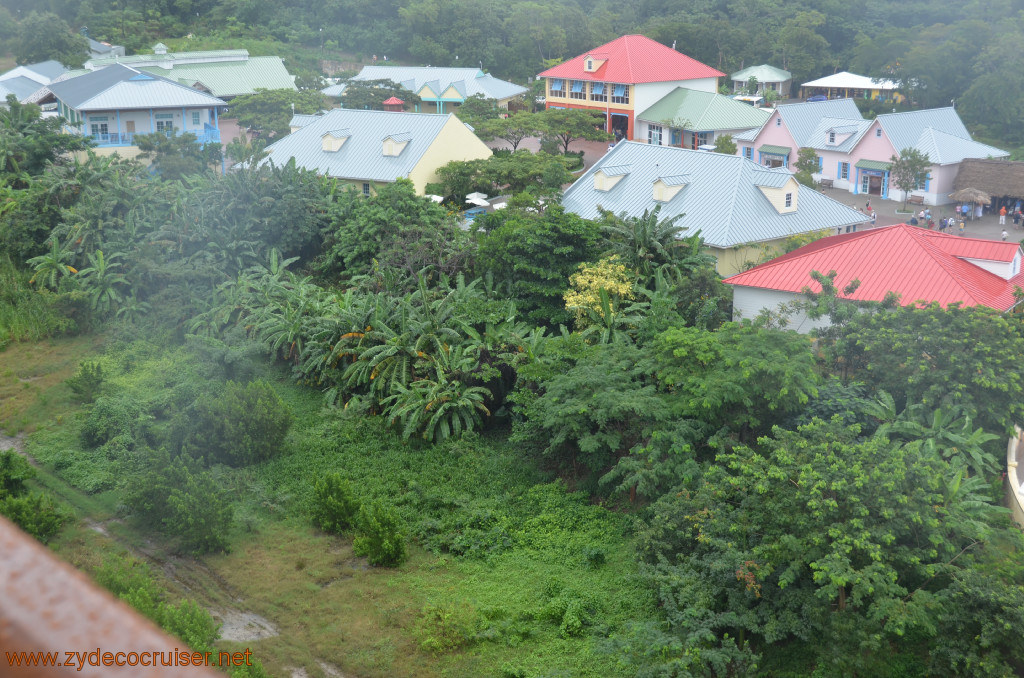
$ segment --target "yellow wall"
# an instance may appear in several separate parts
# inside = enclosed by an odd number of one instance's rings
[[[588,98],[584,99],[575,99],[568,96],[568,89],[571,85],[571,79],[563,79],[566,90],[563,91],[563,97],[551,92],[551,78],[546,78],[546,101],[555,105],[579,106],[620,111],[633,111],[636,93],[634,85],[626,85],[630,103],[626,104],[615,103],[611,102],[612,92],[615,83],[605,83],[608,101],[594,101]],[[587,89],[589,98],[589,83]]]
[[[782,245],[785,238],[754,244],[728,248],[707,247],[707,251],[717,259],[717,272],[723,277],[727,277],[743,271],[749,268],[754,264],[758,264],[766,260],[782,254]]]
[[[491,150],[456,117],[451,116],[420,160],[409,174],[409,179],[413,182],[417,194],[424,195],[426,183],[438,181],[437,169],[454,160],[466,161],[477,159],[486,159],[492,155]]]
[[[90,150],[98,157],[110,157],[116,154],[124,159],[136,159],[142,152],[137,146],[110,146],[108,147],[95,147]],[[76,151],[73,155],[77,161],[83,162],[87,159],[88,155],[86,151]],[[143,160],[144,164],[148,165],[150,162]]]
[[[797,207],[798,193],[798,185],[795,180],[790,179],[783,188],[759,187],[761,191],[768,199],[776,211],[780,213],[788,213],[796,211]],[[787,193],[791,194],[791,205],[787,208],[785,205],[785,196]]]

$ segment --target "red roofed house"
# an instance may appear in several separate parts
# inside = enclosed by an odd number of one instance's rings
[[[634,113],[645,110],[678,87],[717,93],[718,79],[725,74],[642,35],[626,35],[547,70],[537,76],[546,79],[546,108],[573,108],[599,111],[605,114],[608,133],[618,131],[626,139],[634,139]]]
[[[888,227],[824,238],[724,280],[734,288],[734,319],[756,317],[762,309],[772,310],[802,297],[803,287],[820,293],[821,288],[810,276],[811,270],[826,274],[836,270],[835,285],[840,291],[856,278],[861,284],[848,299],[880,302],[889,291],[899,294],[901,305],[937,302],[944,307],[957,302],[966,307],[980,305],[1003,311],[1011,310],[1018,302],[1013,293],[1016,286],[1024,287],[1024,276],[1021,272],[1021,251],[1019,243],[965,238],[902,224]],[[789,328],[804,332],[829,325],[828,319],[810,320],[801,310],[790,317]]]

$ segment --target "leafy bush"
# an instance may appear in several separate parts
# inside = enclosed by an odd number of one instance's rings
[[[126,437],[134,440],[137,435],[143,413],[138,404],[129,396],[102,396],[98,398],[87,416],[81,431],[82,440],[85,445],[92,448],[102,445],[117,437]]]
[[[359,536],[353,541],[353,549],[357,555],[366,556],[371,565],[392,567],[400,565],[406,559],[405,537],[402,520],[394,508],[377,502],[370,504],[364,504],[359,511],[358,524]]]
[[[311,517],[314,524],[325,532],[334,533],[339,533],[351,526],[359,510],[359,501],[353,496],[349,482],[338,473],[328,473],[315,483],[313,503]]]
[[[450,602],[440,605],[427,605],[421,612],[416,631],[421,649],[436,655],[455,650],[467,644],[473,639],[474,625],[474,612],[469,606]]]
[[[36,492],[22,496],[8,496],[0,500],[0,513],[6,516],[29,534],[41,541],[46,542],[57,533],[67,518],[67,514],[54,501],[50,496],[39,492]]]
[[[80,363],[78,374],[64,381],[81,402],[92,403],[100,393],[104,380],[102,365],[98,362],[84,361]]]
[[[125,505],[145,523],[179,539],[181,549],[197,553],[228,550],[227,534],[232,524],[233,512],[229,498],[209,472],[202,470],[202,460],[190,460],[182,456],[171,461],[165,454],[162,459],[156,459],[151,470],[135,482],[125,500]]]
[[[24,493],[27,489],[25,481],[35,476],[36,471],[23,456],[12,450],[0,452],[0,498],[9,495],[18,496]]]
[[[201,396],[190,409],[189,416],[181,418],[176,427],[182,448],[197,456],[204,455],[232,466],[241,466],[266,461],[277,453],[292,422],[290,410],[266,381],[259,380],[246,384],[229,381],[219,395],[209,394]]]

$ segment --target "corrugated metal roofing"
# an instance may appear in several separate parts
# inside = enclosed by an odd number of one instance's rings
[[[846,121],[846,124],[857,124],[864,119],[855,103],[852,99],[839,99],[820,102],[805,102],[793,104],[779,105],[777,109],[792,137],[799,147],[809,146],[813,135],[819,124],[823,119],[839,120]]]
[[[876,80],[872,78],[844,71],[802,84],[802,87],[839,88],[845,89],[888,90],[895,90],[899,87],[895,82],[888,80]]]
[[[348,109],[333,109],[309,124],[268,146],[266,150],[270,155],[260,163],[282,166],[294,157],[297,166],[336,178],[389,182],[408,176],[437,137],[443,127],[453,116],[449,114],[444,115]],[[323,151],[321,138],[328,132],[347,129],[352,135],[337,152]],[[399,156],[383,156],[382,139],[404,133],[409,135],[408,145]]]
[[[855,167],[861,169],[881,171],[887,171],[891,168],[892,164],[891,162],[864,159],[859,161],[855,165]]]
[[[746,68],[730,75],[730,79],[734,81],[748,81],[751,77],[755,77],[759,83],[768,82],[783,82],[792,79],[791,72],[765,64]]]
[[[61,82],[51,84],[49,88],[59,100],[77,111],[83,111],[215,106],[225,104],[220,99],[158,76],[143,74],[133,68],[117,65]]]
[[[336,98],[340,97],[343,93],[346,87],[345,83],[337,83],[339,84],[330,85],[322,89],[321,92],[327,96],[331,97]]]
[[[561,202],[567,210],[588,218],[598,218],[600,208],[637,217],[661,204],[661,218],[668,218],[682,215],[678,223],[692,234],[699,230],[708,245],[723,248],[753,242],[773,240],[794,234],[866,222],[868,217],[807,187],[795,186],[797,210],[781,215],[758,186],[783,186],[792,179],[786,170],[767,170],[739,156],[621,141],[568,189]],[[654,202],[652,185],[659,177],[689,175],[691,181],[666,203]],[[594,190],[593,173],[612,167],[628,167],[628,173],[609,191]]]
[[[294,114],[289,122],[289,128],[296,128],[303,127],[315,121],[320,118],[322,114]]]
[[[410,67],[400,66],[364,66],[359,74],[350,80],[390,80],[413,92],[419,92],[425,84],[440,98],[448,88],[454,86],[463,99],[479,93],[486,98],[500,100],[526,93],[528,89],[510,82],[498,79],[476,68]]]
[[[191,87],[198,83],[215,96],[220,97],[231,97],[255,93],[255,89],[297,89],[281,58],[276,56],[250,57],[241,61],[229,61],[176,65],[172,68],[153,66],[139,67],[140,70],[174,80]]]
[[[655,82],[667,82],[721,77],[725,74],[675,50],[642,35],[625,35],[540,73],[538,77],[547,77],[628,84],[637,84]],[[593,72],[584,71],[586,55],[594,55],[607,61]]]
[[[24,102],[29,97],[44,86],[37,81],[27,77],[21,76],[0,81],[0,85],[8,92],[13,93],[19,101]],[[4,97],[7,97],[5,92]]]
[[[791,150],[789,147],[767,144],[763,144],[758,147],[759,152],[787,156],[791,154]]]
[[[807,146],[814,149],[838,152],[850,152],[871,125],[873,121],[862,119],[852,121],[848,119],[834,118],[823,118],[807,138]],[[850,135],[840,143],[828,144],[829,132],[834,132],[838,135],[846,134]]]
[[[643,112],[637,115],[637,119],[698,131],[711,131],[760,128],[771,114],[771,109],[758,109],[720,94],[678,87]]]
[[[1021,246],[1017,243],[962,238],[903,224],[894,226],[825,238],[725,280],[727,284],[799,293],[805,286],[818,293],[821,287],[810,278],[810,271],[816,270],[822,273],[837,271],[836,286],[841,290],[856,278],[861,284],[848,299],[881,301],[889,291],[900,293],[900,304],[910,305],[918,301],[937,302],[944,306],[958,302],[967,306],[982,305],[1005,311],[1014,305],[1013,289],[1024,281],[1024,273],[1007,280],[964,259],[982,259],[1003,262],[1012,262]]]
[[[248,50],[240,49],[238,50],[217,50],[182,52],[170,52],[163,54],[140,54],[124,56],[115,56],[91,59],[85,63],[85,68],[89,70],[97,70],[117,64],[139,67],[196,60],[218,60],[239,61],[249,58]]]

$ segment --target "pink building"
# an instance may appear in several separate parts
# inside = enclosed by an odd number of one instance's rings
[[[947,204],[961,161],[967,158],[1001,158],[1009,155],[1006,151],[974,141],[953,108],[945,108],[880,115],[874,120],[864,120],[852,99],[780,105],[762,127],[736,136],[738,154],[764,165],[790,167],[796,162],[799,149],[807,147],[816,150],[819,170],[814,177],[854,193],[896,200],[904,200],[904,192],[890,184],[891,159],[905,149],[917,149],[932,161],[927,177],[908,195],[918,196],[927,204]]]

